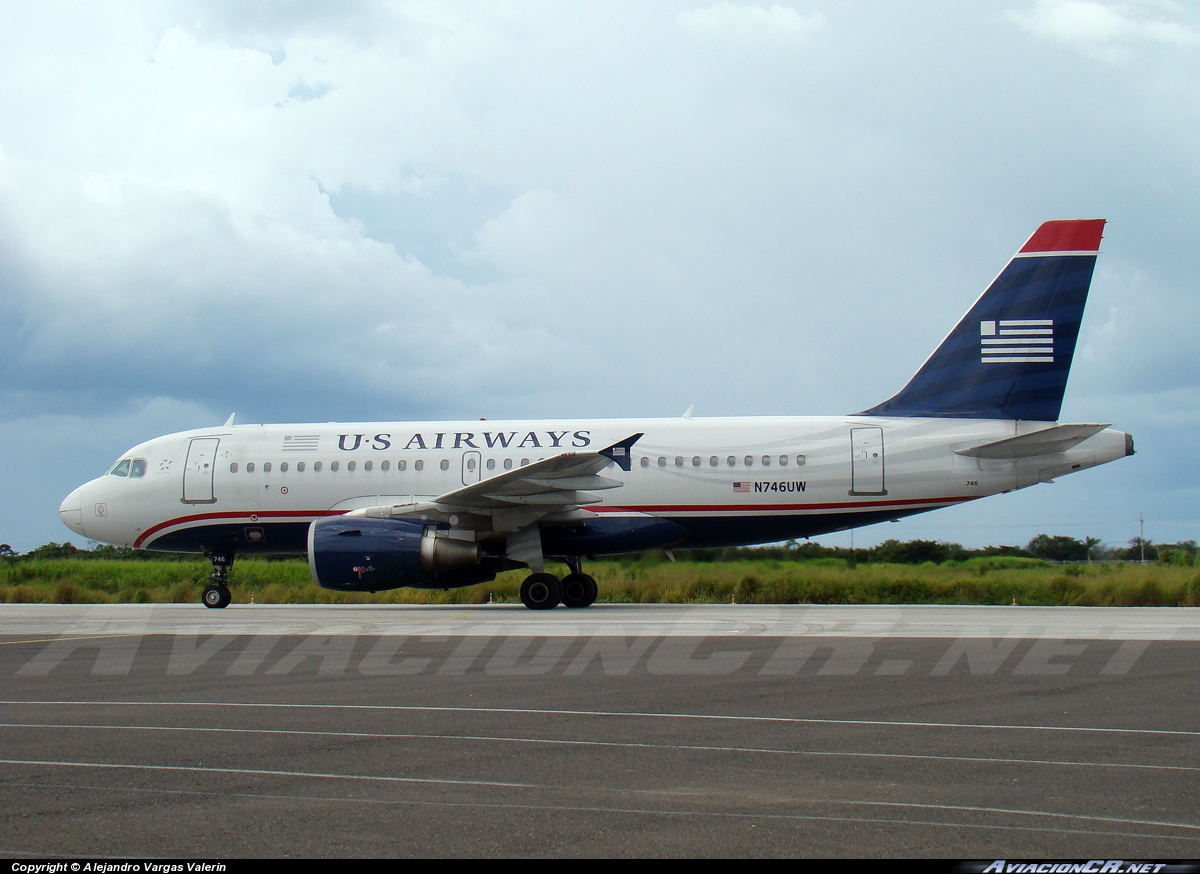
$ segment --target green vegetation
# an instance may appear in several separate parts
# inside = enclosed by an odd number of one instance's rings
[[[792,543],[779,547],[681,551],[673,563],[662,552],[587,563],[600,585],[600,602],[654,603],[865,604],[998,604],[1108,606],[1200,606],[1200,573],[1195,542],[1146,546],[1146,564],[1115,560],[1140,555],[1143,544],[1136,542],[1126,550],[1101,550],[1095,541],[1039,535],[1026,547],[989,547],[978,551],[934,541],[886,542],[874,548],[854,550]],[[0,543],[0,601],[54,603],[150,603],[198,601],[211,569],[200,557],[158,556],[107,547],[85,552],[68,545],[50,544],[20,556]],[[311,580],[305,560],[241,558],[233,569],[234,602],[277,603],[516,603],[523,570],[503,574],[493,583],[448,591],[400,589],[377,593],[342,594],[318,588]],[[1085,557],[1077,562],[1055,563],[1037,555],[1038,550]],[[1113,560],[1086,562],[1088,553]]]

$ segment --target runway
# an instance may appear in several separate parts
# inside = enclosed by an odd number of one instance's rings
[[[1200,850],[1200,707],[1200,609],[1152,609],[606,605],[539,615],[513,607],[265,607],[5,605],[0,611],[0,854],[41,856],[338,857],[377,856],[858,856],[1194,858]]]

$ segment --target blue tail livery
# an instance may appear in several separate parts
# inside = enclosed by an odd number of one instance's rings
[[[1048,221],[1040,226],[907,385],[893,397],[859,415],[902,417],[944,417],[1054,421],[1058,418],[1105,222],[1101,219]]]

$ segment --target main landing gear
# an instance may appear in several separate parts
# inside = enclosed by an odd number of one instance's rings
[[[570,608],[584,608],[594,604],[598,594],[598,586],[594,578],[582,572],[579,557],[570,557],[565,560],[572,572],[561,580],[549,573],[533,573],[524,580],[520,590],[521,600],[529,609],[540,610],[549,610],[561,603]]]
[[[210,583],[204,590],[201,598],[202,602],[206,607],[215,609],[227,607],[231,601],[231,593],[228,586],[229,578],[229,571],[234,561],[234,555],[232,551],[224,551],[216,550],[207,555],[213,566],[213,571],[210,577]]]

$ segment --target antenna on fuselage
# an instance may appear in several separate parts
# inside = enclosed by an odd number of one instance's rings
[[[231,413],[231,414],[225,423],[223,427],[233,427],[236,413]]]

